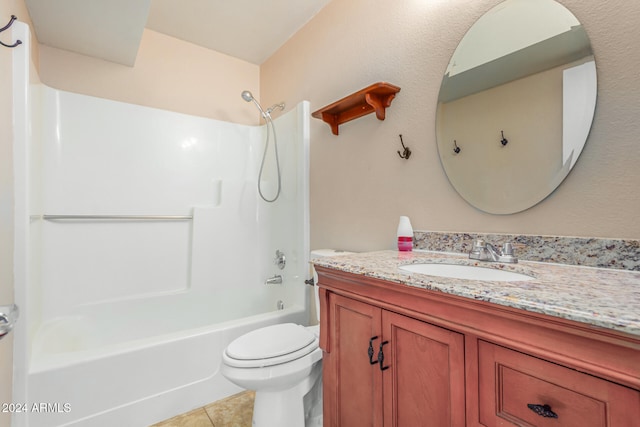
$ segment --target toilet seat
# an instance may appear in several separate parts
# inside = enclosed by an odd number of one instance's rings
[[[317,335],[303,326],[291,323],[285,323],[258,329],[248,333],[233,341],[227,348],[223,354],[224,362],[230,366],[246,368],[256,368],[277,365],[301,358],[318,348],[319,344]]]

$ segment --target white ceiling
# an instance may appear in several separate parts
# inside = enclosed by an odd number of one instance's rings
[[[301,28],[331,0],[55,0],[26,0],[27,5],[38,41],[43,44],[131,66],[134,64],[144,27],[171,36],[260,65]]]

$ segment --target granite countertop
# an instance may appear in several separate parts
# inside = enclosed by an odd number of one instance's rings
[[[640,336],[640,272],[527,261],[521,261],[515,265],[471,260],[464,254],[424,251],[402,252],[388,250],[314,259],[313,264],[342,271],[381,279],[410,286],[432,290],[567,319]],[[533,276],[533,280],[513,282],[501,282],[455,279],[404,272],[398,266],[416,263],[440,263],[470,265],[506,270]]]

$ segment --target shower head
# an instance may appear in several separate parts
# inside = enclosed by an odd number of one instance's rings
[[[243,99],[247,102],[250,102],[254,100],[254,98],[250,91],[246,90],[244,91],[243,91],[241,95]]]
[[[253,96],[250,91],[246,90],[241,93],[241,97],[247,102],[253,102],[259,110],[265,120],[266,120],[269,115],[269,113],[265,112],[262,108],[258,102]]]
[[[254,102],[257,107],[261,113],[264,119],[271,118],[270,114],[276,109],[284,110],[285,106],[284,102],[277,104],[275,104],[269,108],[265,112],[258,102],[253,96],[251,92],[246,90],[241,93],[241,97],[247,102]]]

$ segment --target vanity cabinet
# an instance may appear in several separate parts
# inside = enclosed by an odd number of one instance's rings
[[[640,338],[567,320],[390,282],[380,279],[316,266],[319,276],[321,321],[320,345],[323,350],[324,427],[513,426],[540,426],[585,427],[596,426],[627,427],[640,426]]]
[[[331,314],[332,331],[329,345],[331,349],[324,359],[324,380],[325,426],[421,426],[427,419],[433,426],[464,426],[464,344],[463,335],[353,299],[334,294],[329,297],[329,310]]]

